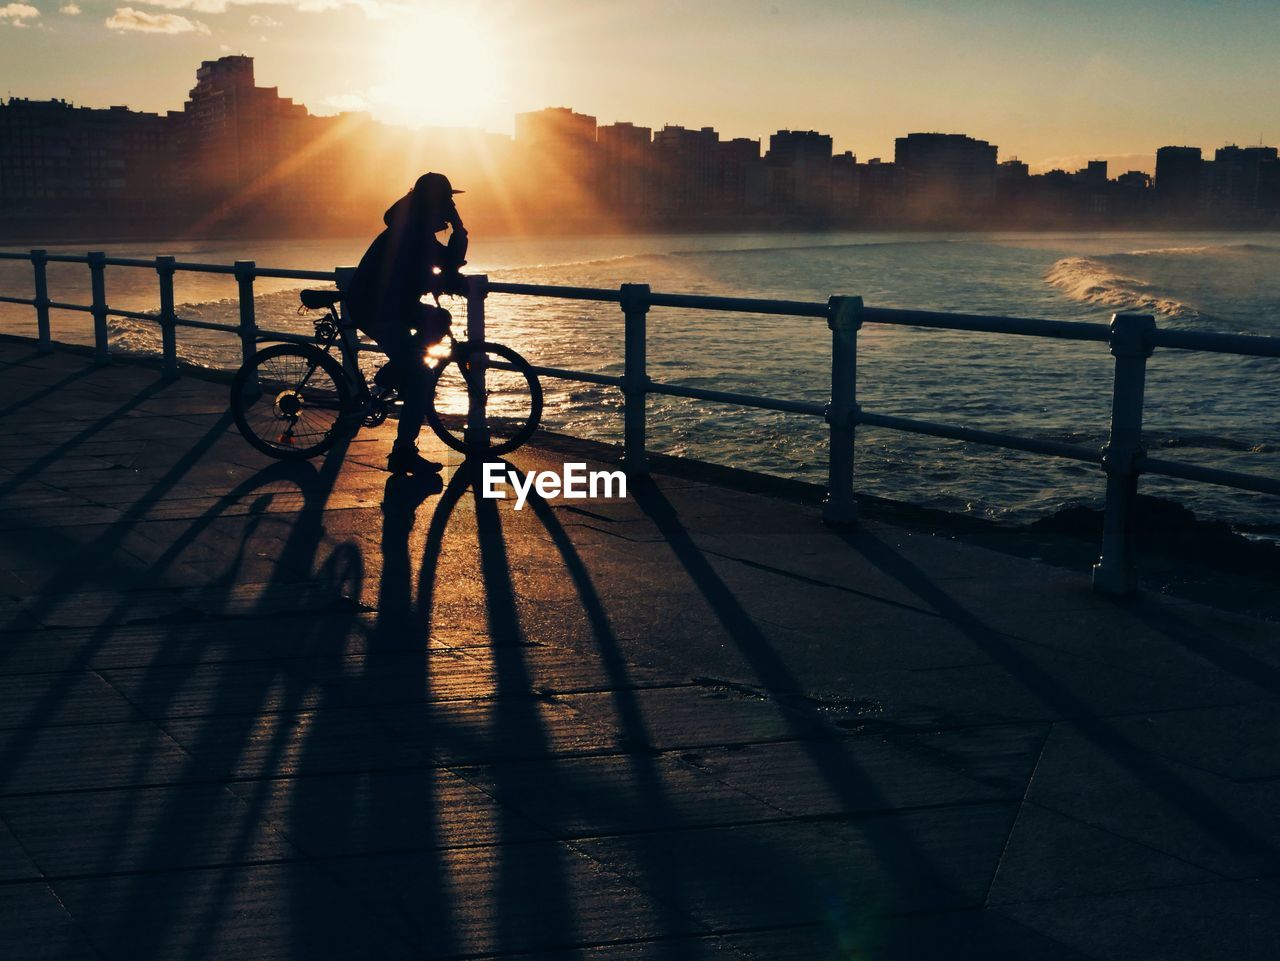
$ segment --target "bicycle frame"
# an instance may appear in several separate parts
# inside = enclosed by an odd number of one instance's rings
[[[278,439],[291,436],[304,408],[335,411],[338,419],[333,428],[316,437],[298,456],[314,456],[327,448],[342,431],[381,425],[400,400],[394,376],[366,379],[358,360],[363,345],[357,327],[344,321],[345,312],[332,293],[303,291],[303,306],[313,310],[314,338],[286,337],[286,344],[262,347],[236,374],[232,404],[238,427],[252,445],[274,457],[295,456],[281,445],[294,443]],[[425,420],[446,445],[468,456],[476,453],[499,454],[518,448],[536,431],[544,400],[535,370],[524,358],[503,344],[459,338],[449,324],[437,343],[418,339],[413,350],[423,366],[418,374],[399,371],[400,377],[424,377]],[[257,365],[288,355],[303,360],[282,391],[272,387],[274,416],[268,410],[265,433],[246,418],[256,396],[245,392],[245,385],[257,383]],[[488,416],[489,370],[511,370],[530,400],[518,416],[505,415],[500,419],[506,434],[493,441]],[[437,409],[438,398],[451,396],[460,388],[468,400],[465,416]],[[320,371],[340,385],[337,395],[304,390],[319,379]],[[444,388],[440,379],[453,364],[462,383],[451,382]],[[466,429],[458,433],[456,415]],[[504,380],[503,395],[512,393]]]

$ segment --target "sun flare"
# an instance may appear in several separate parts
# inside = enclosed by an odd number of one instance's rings
[[[413,126],[487,126],[506,109],[506,59],[501,25],[492,18],[471,9],[432,4],[380,24],[379,67],[375,84],[369,89],[369,98],[389,122]]]

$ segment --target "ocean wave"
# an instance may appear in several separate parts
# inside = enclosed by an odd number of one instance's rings
[[[737,255],[775,255],[781,252],[793,252],[842,251],[892,247],[940,245],[957,243],[952,239],[927,239],[821,244],[807,244],[675,250],[666,252],[656,251],[640,252],[609,257],[497,268],[491,270],[489,274],[495,278],[540,270],[603,266],[625,262],[656,262],[685,261],[694,257],[729,257]]]
[[[150,323],[129,318],[111,317],[108,322],[108,341],[111,352],[124,355],[145,356],[156,356],[162,353],[163,347],[160,323]],[[213,368],[226,367],[227,351],[191,343],[191,338],[177,337],[177,354],[181,360],[200,367]]]
[[[1148,281],[1131,275],[1104,257],[1067,257],[1056,261],[1044,276],[1046,280],[1075,301],[1105,307],[1144,311],[1187,320],[1202,319],[1205,315],[1193,305],[1184,302]]]
[[[179,317],[217,323],[238,322],[239,314],[239,301],[236,296],[203,301],[185,302],[175,306],[175,312]],[[263,293],[254,293],[255,315],[260,326],[264,318],[275,319],[295,319],[299,313],[300,304],[299,293],[303,288],[299,287]]]
[[[1218,244],[1178,247],[1167,247],[1137,250],[1108,256],[1115,259],[1157,257],[1235,257],[1252,255],[1275,256],[1280,255],[1280,246],[1247,242],[1236,244]]]
[[[643,254],[625,254],[601,258],[548,262],[543,263],[493,267],[487,271],[488,275],[495,279],[524,272],[560,269],[573,267],[598,266],[652,257],[660,258],[670,256],[669,254],[641,253]]]
[[[659,255],[665,257],[686,257],[702,255],[719,256],[742,254],[775,254],[781,251],[791,252],[842,251],[892,247],[947,245],[957,243],[954,239],[899,240],[883,241],[879,240],[860,242],[824,244],[820,243],[715,249],[697,249],[674,251],[670,253]]]

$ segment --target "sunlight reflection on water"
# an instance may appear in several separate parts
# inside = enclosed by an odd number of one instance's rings
[[[1096,321],[1129,304],[1165,311],[1161,325],[1255,333],[1280,333],[1280,240],[1271,235],[955,235],[796,234],[473,241],[471,270],[509,281],[606,287],[640,281],[662,291],[825,301],[833,293],[860,293],[868,304]],[[859,337],[859,400],[866,409],[1087,444],[1100,444],[1106,435],[1112,360],[1100,344],[867,325]],[[1101,472],[1084,465],[886,431],[859,432],[856,485],[865,492],[956,510],[1025,520],[1076,503],[1100,503]],[[1280,473],[1280,383],[1273,360],[1164,351],[1150,361],[1147,406],[1148,447],[1161,456],[1275,476]],[[824,403],[829,383],[829,333],[819,320],[655,308],[649,315],[649,373],[655,380]],[[653,396],[648,409],[654,449],[821,483],[825,476],[825,430],[819,419]],[[616,305],[492,295],[487,309],[489,337],[514,347],[535,364],[619,375],[622,365],[622,316]],[[322,269],[358,259],[363,243],[336,241],[170,244],[165,249],[183,259],[219,263],[253,257],[261,265]],[[616,443],[621,437],[621,398],[615,389],[547,380],[547,427]],[[1200,514],[1274,526],[1275,498],[1147,478],[1143,490],[1172,495]],[[226,277],[179,275],[180,316],[235,323],[235,285]],[[261,327],[309,332],[310,318],[296,314],[298,281],[261,280],[255,306]],[[114,307],[147,311],[156,307],[155,278],[150,270],[109,269],[108,302]],[[238,341],[229,335],[180,328],[180,352],[197,363],[227,367],[238,363]],[[87,304],[87,268],[54,263],[49,270],[51,298]],[[113,347],[125,350],[157,350],[159,330],[143,322],[113,321]],[[55,338],[88,343],[93,339],[88,315],[54,311]],[[24,296],[30,291],[30,265],[0,261],[0,292]],[[31,309],[0,304],[0,331],[35,333]],[[151,257],[160,250],[155,246],[107,248],[122,255]]]

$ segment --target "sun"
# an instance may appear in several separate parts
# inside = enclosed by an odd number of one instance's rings
[[[369,89],[368,99],[385,121],[414,127],[431,126],[487,127],[510,121],[503,113],[509,111],[507,52],[503,23],[473,8],[434,3],[417,5],[379,25],[380,36],[374,41],[378,63],[375,82]]]

